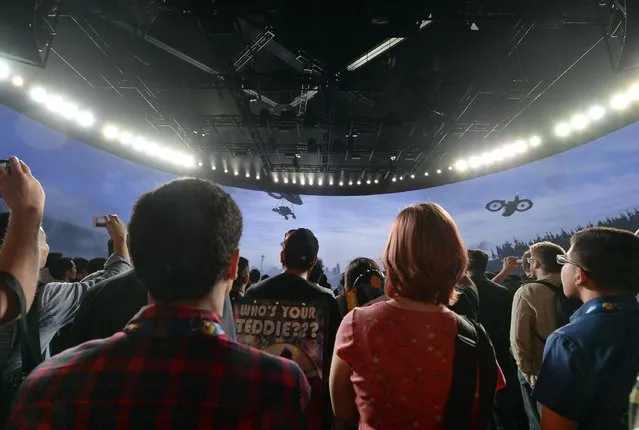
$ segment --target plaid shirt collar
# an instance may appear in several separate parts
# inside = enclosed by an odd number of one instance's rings
[[[156,304],[143,307],[131,320],[127,325],[124,331],[135,331],[135,328],[154,322],[163,321],[182,322],[186,323],[191,322],[207,322],[220,327],[222,324],[220,317],[214,312],[209,310],[185,306],[175,305]]]

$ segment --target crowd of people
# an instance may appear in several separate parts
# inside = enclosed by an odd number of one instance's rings
[[[364,256],[350,262],[337,289],[327,284],[319,258],[320,241],[311,230],[301,228],[286,232],[278,249],[283,273],[265,278],[241,255],[242,213],[224,189],[206,180],[187,178],[171,181],[145,193],[135,202],[128,228],[117,215],[106,216],[106,228],[111,239],[109,259],[94,264],[57,255],[52,259],[41,223],[46,199],[43,189],[23,161],[11,157],[8,170],[0,167],[0,192],[11,212],[0,217],[0,423],[8,429],[164,428],[233,429],[533,429],[552,430],[634,428],[639,392],[632,392],[639,369],[639,237],[628,231],[597,226],[574,233],[568,250],[548,241],[532,244],[521,257],[506,257],[501,272],[489,275],[487,253],[466,247],[452,217],[436,203],[419,203],[403,209],[392,222],[380,265]],[[316,386],[294,361],[237,343],[232,303],[261,299],[322,302],[328,313],[321,387]],[[317,393],[321,393],[319,416],[308,411]],[[523,269],[523,279],[513,282],[513,273]]]

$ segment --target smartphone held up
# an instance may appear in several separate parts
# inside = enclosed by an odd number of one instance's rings
[[[10,164],[8,160],[0,160],[0,167],[1,167],[8,173],[10,173]]]
[[[92,224],[94,228],[105,228],[107,224],[107,221],[105,216],[97,216],[93,218]]]

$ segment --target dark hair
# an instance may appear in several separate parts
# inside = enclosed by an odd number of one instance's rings
[[[283,266],[290,269],[296,269],[304,271],[310,271],[316,263],[319,250],[319,243],[316,237],[311,230],[304,228],[301,228],[287,232],[283,246]]]
[[[224,278],[234,252],[238,246],[242,230],[242,218],[240,210],[231,197],[221,187],[203,179],[183,178],[166,183],[140,197],[134,205],[129,227],[129,240],[130,252],[136,272],[155,301],[167,303],[201,299],[211,292],[217,282]]]
[[[321,259],[317,259],[317,261],[311,270],[308,275],[308,281],[315,284],[318,284],[321,277],[324,273],[325,267],[323,262]]]
[[[259,282],[261,274],[259,270],[257,269],[252,269],[249,273],[249,280],[251,284],[253,284]]]
[[[90,260],[87,266],[87,272],[89,275],[97,272],[104,269],[107,259],[106,259],[102,257],[98,257]]]
[[[86,258],[77,257],[73,259],[74,263],[78,272],[82,272],[87,271],[88,264],[89,262]]]
[[[571,259],[581,266],[600,290],[615,290],[620,289],[636,295],[639,291],[639,238],[630,232],[613,228],[595,227],[583,230],[575,234],[571,239]]]
[[[439,304],[448,304],[454,289],[464,274],[468,263],[468,256],[458,229],[450,214],[437,204],[431,203],[420,203],[408,207],[400,212],[393,222],[383,254],[383,264],[386,271],[386,280],[385,289],[388,297],[403,297],[418,301]]]
[[[340,275],[339,282],[339,286],[343,288],[345,284],[345,272],[342,272]]]
[[[481,250],[477,249],[469,249],[468,254],[469,260],[467,270],[469,273],[480,275],[485,273],[487,269],[489,259],[488,254]]]
[[[58,259],[62,258],[63,254],[62,253],[54,252],[50,252],[47,257],[47,259],[45,265],[46,268],[50,268],[53,263]]]
[[[64,277],[67,271],[74,269],[74,263],[72,259],[67,257],[62,257],[55,260],[51,265],[49,269],[49,273],[55,280],[59,281],[64,280]]]
[[[238,263],[238,276],[234,282],[232,287],[240,287],[245,284],[246,279],[249,275],[249,262],[245,257],[240,257]]]
[[[267,274],[263,275],[260,279],[262,281],[268,279],[270,276]]]
[[[557,261],[557,255],[564,255],[566,252],[561,246],[547,241],[531,244],[530,250],[532,258],[540,263],[541,269],[548,273],[560,273],[562,266]]]
[[[365,273],[370,270],[381,270],[378,264],[371,259],[362,257],[358,257],[351,261],[345,270],[344,275],[344,280],[343,287],[347,290],[353,288],[355,280],[361,275]]]

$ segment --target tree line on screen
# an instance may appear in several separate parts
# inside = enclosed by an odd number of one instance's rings
[[[613,217],[607,217],[598,221],[596,224],[589,222],[585,226],[577,225],[573,230],[567,231],[563,229],[557,233],[548,232],[542,236],[540,235],[529,241],[521,241],[516,238],[513,239],[513,242],[507,241],[491,250],[491,261],[489,265],[489,270],[498,272],[501,268],[501,262],[505,257],[514,256],[521,257],[524,253],[532,244],[543,241],[549,241],[559,245],[568,250],[570,246],[570,238],[575,232],[592,227],[611,227],[630,231],[634,232],[639,229],[639,209],[635,208]]]

